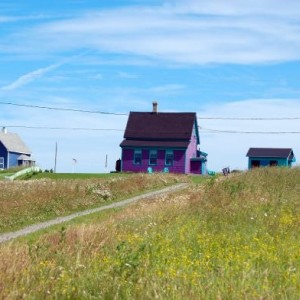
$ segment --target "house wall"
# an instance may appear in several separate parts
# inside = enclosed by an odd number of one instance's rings
[[[18,158],[21,154],[20,153],[10,152],[9,153],[8,159],[9,161],[8,167],[10,168],[13,167],[17,167],[18,165]]]
[[[7,167],[7,151],[3,144],[0,142],[0,157],[3,157],[4,159],[4,169],[8,168]]]
[[[134,153],[134,148],[122,148],[122,172],[147,172],[148,167],[151,167],[154,172],[162,172],[165,167],[169,168],[169,172],[176,173],[184,173],[185,169],[185,149],[157,149],[158,151],[157,161],[157,165],[149,165],[149,153],[150,149],[142,149],[142,165],[136,165],[133,163]],[[165,154],[166,150],[173,150],[174,154],[174,160],[172,166],[165,166]],[[150,148],[153,149],[155,148]]]
[[[203,175],[207,175],[208,172],[207,167],[207,162],[205,161],[206,162],[202,162],[202,167],[201,174]]]
[[[193,161],[189,164],[191,165],[190,168],[190,173],[195,174],[202,174],[202,162],[200,161]]]
[[[191,167],[190,169],[191,164],[190,163],[190,159],[193,158],[197,157],[197,140],[196,131],[194,127],[192,134],[189,145],[186,152],[186,156],[185,158],[186,162],[185,165],[186,165],[185,169],[185,173],[191,173]]]
[[[248,169],[251,169],[252,167],[252,162],[255,161],[259,161],[260,163],[260,167],[265,167],[270,166],[270,162],[273,161],[277,161],[278,166],[288,166],[288,162],[287,159],[283,158],[263,158],[249,157],[248,165]]]

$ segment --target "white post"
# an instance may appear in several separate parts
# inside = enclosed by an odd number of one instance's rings
[[[75,166],[77,162],[78,161],[74,158],[73,157],[72,164],[72,172],[75,173]]]

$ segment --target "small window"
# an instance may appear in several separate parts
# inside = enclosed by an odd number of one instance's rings
[[[2,157],[0,157],[0,169],[4,169],[4,158]]]
[[[260,167],[260,161],[258,160],[252,160],[252,163],[251,164],[253,168]]]
[[[270,163],[271,168],[273,166],[278,166],[278,161],[274,160],[271,160]]]
[[[168,150],[166,151],[165,160],[165,165],[167,166],[171,166],[173,165],[174,155],[172,150]]]
[[[157,163],[157,150],[150,150],[149,157],[149,165],[156,165]]]
[[[136,165],[141,165],[142,163],[142,150],[140,149],[135,149],[134,152],[134,159],[133,163]]]

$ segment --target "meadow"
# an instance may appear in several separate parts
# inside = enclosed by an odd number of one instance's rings
[[[138,203],[120,210],[96,214],[33,236],[0,245],[0,299],[298,299],[300,292],[300,169],[265,168],[221,178],[214,177],[198,184],[191,184],[189,189]]]
[[[76,212],[112,203],[143,192],[156,189],[182,181],[189,180],[184,176],[178,176],[170,174],[153,174],[153,176],[145,174],[64,174],[38,173],[34,175],[30,174],[24,176],[30,180],[0,181],[0,187],[1,191],[0,196],[0,232],[16,230],[28,225],[67,215]]]

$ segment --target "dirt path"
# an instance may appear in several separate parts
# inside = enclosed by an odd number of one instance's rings
[[[77,217],[82,216],[109,209],[124,206],[131,203],[136,202],[140,200],[156,196],[162,194],[172,192],[181,189],[185,188],[189,185],[186,183],[181,183],[156,191],[147,193],[134,197],[121,201],[104,206],[75,213],[68,216],[63,217],[59,217],[55,219],[40,223],[29,226],[17,231],[1,234],[0,235],[0,243],[14,239],[18,237],[24,236],[42,229],[65,222],[69,221]]]

